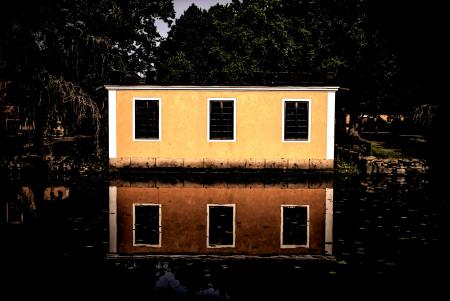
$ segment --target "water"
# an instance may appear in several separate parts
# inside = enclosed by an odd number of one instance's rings
[[[366,287],[368,294],[394,288],[399,292],[427,291],[436,293],[441,289],[447,272],[445,199],[436,196],[434,186],[426,176],[418,177],[351,178],[310,175],[299,177],[284,175],[223,175],[134,175],[109,179],[106,174],[91,174],[52,181],[3,179],[1,203],[1,266],[8,285],[21,283],[23,287],[34,284],[42,290],[42,283],[57,283],[76,292],[89,286],[104,293],[111,292],[111,288],[163,298],[223,300],[243,298],[302,296],[307,292],[352,294],[357,288]],[[139,214],[155,217],[147,224],[139,221]]]

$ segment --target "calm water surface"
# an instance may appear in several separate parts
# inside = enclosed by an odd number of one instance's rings
[[[315,292],[353,292],[356,286],[364,285],[368,293],[383,290],[388,286],[411,292],[431,289],[435,292],[441,288],[445,279],[438,273],[447,273],[445,217],[446,200],[436,196],[428,177],[384,178],[366,177],[358,178],[322,176],[252,175],[198,175],[194,176],[140,175],[110,179],[105,175],[90,174],[53,180],[39,180],[38,176],[12,180],[5,175],[1,188],[1,256],[2,274],[9,279],[6,283],[28,285],[44,283],[59,283],[71,288],[95,287],[109,291],[131,285],[133,291],[159,297],[175,297],[183,299],[214,299],[221,300],[273,296],[302,296],[304,292],[319,287]],[[152,217],[147,225],[138,221],[147,215]],[[222,205],[233,205],[228,210]],[[160,229],[161,236],[153,230]]]

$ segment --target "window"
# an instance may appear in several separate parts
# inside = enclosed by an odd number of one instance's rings
[[[6,222],[10,224],[22,224],[23,222],[23,209],[24,207],[21,201],[22,200],[14,200],[16,201],[12,201],[6,202]]]
[[[309,206],[299,205],[281,205],[281,247],[284,248],[305,247],[309,247]]]
[[[153,140],[160,141],[161,137],[160,133],[161,123],[161,99],[156,98],[154,99],[144,99],[133,99],[133,140]]]
[[[284,99],[283,102],[283,134],[282,132],[284,142],[309,142],[310,136],[310,124],[311,120],[310,111],[310,99]]]
[[[236,98],[208,98],[208,141],[220,141],[224,142],[231,141],[235,141],[236,106],[235,106]]]
[[[210,248],[231,247],[235,247],[235,225],[235,204],[227,205],[215,205],[207,204],[208,213],[207,219],[208,223],[207,228],[207,247]]]
[[[133,204],[133,246],[146,246],[161,247],[161,205],[157,204]]]

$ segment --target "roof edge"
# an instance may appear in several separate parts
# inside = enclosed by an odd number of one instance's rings
[[[147,85],[104,85],[105,89],[110,90],[226,90],[249,91],[336,91],[340,88],[337,86],[205,86],[169,86]]]

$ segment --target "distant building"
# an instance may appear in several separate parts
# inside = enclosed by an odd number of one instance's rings
[[[285,86],[281,87],[257,86],[139,86],[106,86],[109,97],[109,150],[110,166],[117,168],[164,168],[168,167],[187,168],[265,168],[332,170],[334,161],[335,93],[338,87],[299,87]]]
[[[49,201],[59,201],[64,200],[69,198],[69,194],[70,190],[68,187],[61,186],[57,186],[59,187],[47,187],[44,191],[44,200]]]

